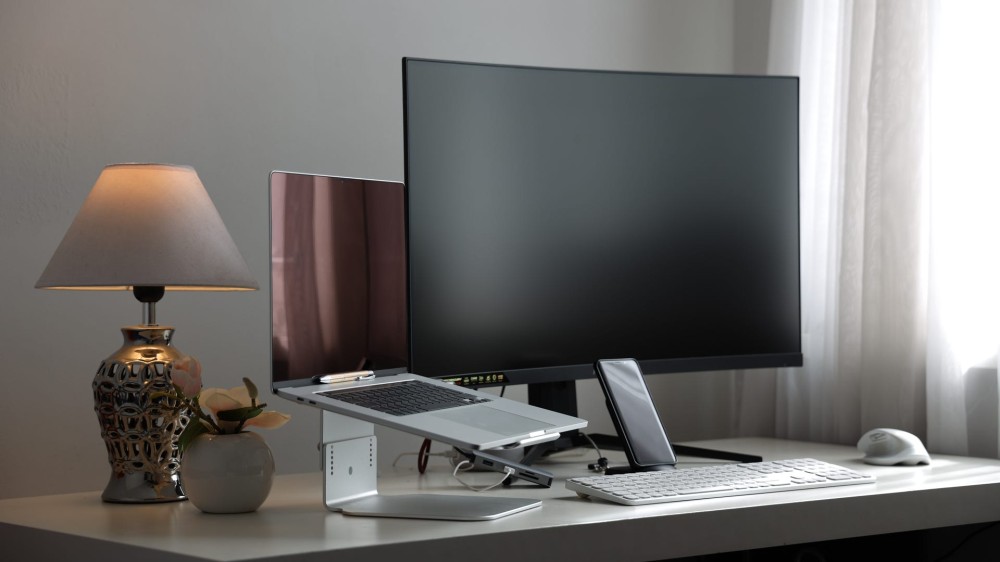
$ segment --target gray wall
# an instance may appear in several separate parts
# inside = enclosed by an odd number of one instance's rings
[[[103,1],[0,0],[0,252],[4,266],[0,271],[0,339],[4,385],[0,401],[0,498],[103,488],[109,471],[93,410],[90,383],[99,361],[120,345],[119,327],[140,321],[140,307],[127,292],[43,292],[32,287],[104,165],[125,161],[183,163],[195,167],[263,290],[253,293],[169,293],[158,308],[159,322],[177,326],[176,346],[202,359],[206,386],[234,386],[246,375],[265,388],[268,380],[268,300],[267,177],[275,169],[401,180],[403,176],[400,58],[412,56],[551,66],[724,73],[761,71],[766,47],[766,1],[700,0],[681,1],[509,0],[501,2],[377,0],[361,1]],[[733,429],[728,395],[733,381],[725,377],[656,377],[653,386],[674,439],[724,436]],[[270,405],[294,416],[285,428],[262,431],[275,452],[280,473],[310,471],[317,467],[318,413],[271,396]],[[599,431],[611,430],[598,386],[582,382],[581,414]],[[380,430],[381,463],[391,463],[398,453],[417,450],[420,438]]]

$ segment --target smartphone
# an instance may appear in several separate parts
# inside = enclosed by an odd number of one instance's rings
[[[648,391],[643,375],[637,362],[633,359],[602,359],[595,362],[595,370],[606,397],[611,418],[623,442],[624,450],[631,467],[636,470],[646,470],[669,467],[676,464],[677,460]]]

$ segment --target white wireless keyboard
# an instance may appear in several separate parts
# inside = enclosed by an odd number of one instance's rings
[[[746,463],[713,465],[658,471],[649,471],[575,478],[566,481],[567,489],[575,491],[582,497],[592,497],[627,505],[641,505],[657,503],[785,491],[834,486],[874,483],[875,477],[826,462],[807,458]]]

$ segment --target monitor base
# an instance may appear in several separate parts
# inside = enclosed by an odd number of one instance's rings
[[[761,462],[763,458],[757,455],[748,454],[719,450],[696,447],[680,444],[671,443],[674,453],[679,456],[690,456],[699,458],[719,460],[726,460],[744,463],[749,462]],[[617,435],[595,434],[588,434],[599,448],[613,450],[622,450],[622,444],[620,439]]]

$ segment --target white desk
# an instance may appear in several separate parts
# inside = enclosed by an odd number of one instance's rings
[[[691,443],[698,446],[759,454],[766,459],[812,457],[875,473],[877,484],[632,507],[583,500],[563,488],[564,477],[586,473],[585,463],[594,461],[593,451],[581,451],[580,456],[542,465],[562,477],[550,489],[524,485],[496,489],[486,494],[543,497],[543,507],[494,521],[458,522],[350,517],[328,511],[323,507],[321,473],[277,477],[272,494],[258,512],[238,515],[206,515],[187,502],[138,506],[101,503],[98,492],[0,500],[0,556],[5,560],[238,560],[261,559],[304,560],[465,560],[474,549],[477,561],[644,560],[671,558],[996,521],[1000,521],[1000,461],[936,455],[929,467],[878,467],[861,464],[858,452],[851,447],[762,439],[732,439]],[[427,475],[417,475],[412,458],[403,458],[396,474],[380,477],[381,493],[427,492],[469,494],[452,477],[446,461],[433,459]],[[494,473],[466,473],[464,479],[486,485],[499,477]]]

